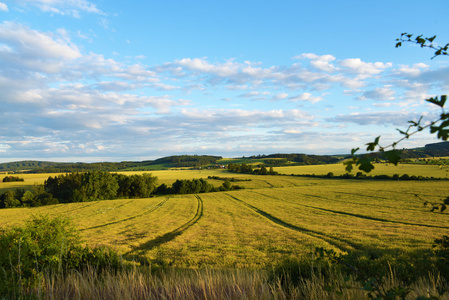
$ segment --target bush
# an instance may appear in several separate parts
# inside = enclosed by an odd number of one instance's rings
[[[411,177],[407,174],[405,174],[401,176],[400,179],[403,180],[409,180],[410,178]]]
[[[46,216],[32,217],[23,227],[17,227],[4,231],[0,235],[0,279],[0,295],[4,295],[8,298],[14,298],[26,291],[38,287],[42,280],[44,273],[51,273],[63,275],[70,269],[81,269],[89,265],[97,266],[98,270],[121,268],[120,260],[117,254],[110,250],[103,247],[91,249],[82,245],[82,241],[68,219],[60,217],[52,219]]]
[[[17,176],[7,176],[5,177],[4,177],[2,181],[5,182],[9,182],[22,181],[23,183],[24,179],[25,178],[21,178]]]

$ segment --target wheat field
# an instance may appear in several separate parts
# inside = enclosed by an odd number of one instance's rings
[[[429,249],[434,239],[448,233],[449,225],[448,212],[436,213],[423,206],[423,201],[437,202],[448,196],[448,181],[374,181],[306,178],[291,176],[262,176],[230,173],[220,170],[184,171],[155,171],[151,173],[160,178],[159,182],[170,183],[177,179],[204,178],[211,176],[232,177],[252,180],[238,182],[245,190],[189,195],[179,195],[138,199],[127,199],[54,205],[34,208],[16,208],[0,210],[0,227],[5,228],[21,224],[32,215],[68,216],[80,232],[85,242],[90,245],[107,245],[117,250],[126,260],[158,265],[194,268],[206,267],[217,268],[265,268],[291,258],[310,258],[315,247],[324,247],[338,252],[359,251],[414,254]],[[25,180],[21,186],[25,187],[46,179],[42,173],[38,176],[24,174]],[[216,185],[222,184],[220,180],[209,180]],[[6,183],[1,183],[0,188],[5,188]]]

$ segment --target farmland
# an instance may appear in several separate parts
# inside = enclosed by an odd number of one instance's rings
[[[395,174],[401,176],[405,174],[418,176],[440,178],[449,178],[449,167],[446,165],[442,166],[438,165],[406,164],[399,164],[396,166],[392,164],[379,163],[375,164],[375,169],[370,172],[369,175],[386,175],[391,176]],[[342,164],[326,164],[321,165],[296,166],[288,167],[277,167],[276,171],[282,174],[313,175],[311,174],[320,175],[325,175],[329,172],[339,175],[345,174],[346,170],[342,166]],[[358,171],[356,168],[353,173]]]
[[[285,260],[295,258],[310,258],[314,248],[320,246],[340,252],[357,251],[415,255],[430,248],[434,239],[446,234],[449,228],[449,218],[447,213],[432,213],[415,194],[424,200],[436,202],[448,196],[447,181],[370,181],[304,178],[292,176],[261,176],[229,173],[223,170],[184,170],[180,171],[153,171],[153,175],[158,176],[160,183],[171,183],[178,179],[206,178],[210,176],[232,177],[252,180],[239,182],[246,189],[238,191],[157,197],[142,199],[127,199],[53,205],[34,208],[17,208],[0,210],[0,228],[22,224],[30,215],[69,216],[88,245],[107,245],[117,250],[125,259],[166,266],[228,268],[262,268],[275,265]],[[0,190],[15,187],[30,188],[35,183],[43,183],[46,174],[23,174],[24,182],[0,183]],[[441,175],[437,166],[417,166],[422,169],[407,169],[406,174],[445,177],[444,169]],[[276,172],[303,174],[299,167],[276,168]],[[326,170],[316,166],[314,173],[325,172],[334,166],[328,165]],[[221,180],[207,180],[217,186],[221,184]],[[390,169],[401,174],[401,166]]]

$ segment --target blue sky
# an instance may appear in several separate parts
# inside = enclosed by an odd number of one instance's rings
[[[277,153],[333,154],[349,153],[351,148],[361,147],[381,134],[381,144],[387,145],[400,137],[395,128],[405,129],[409,120],[417,120],[423,114],[425,122],[437,118],[439,111],[424,101],[428,97],[447,93],[449,86],[449,60],[445,57],[431,59],[433,51],[410,44],[396,50],[394,41],[403,32],[437,36],[436,43],[445,44],[449,41],[448,0],[426,1],[175,1],[0,0],[0,157],[0,162],[30,159],[57,161],[102,161],[147,160],[175,154],[209,154],[230,157]],[[424,132],[403,143],[399,147],[418,147],[439,140]]]

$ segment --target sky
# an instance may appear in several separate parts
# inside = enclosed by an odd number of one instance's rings
[[[373,1],[233,0],[221,1],[199,0],[134,1],[96,0],[0,0],[0,162],[32,160],[79,162],[149,160],[172,155],[190,154],[235,157],[278,153],[345,154],[357,147],[364,148],[380,134],[380,144],[386,146],[402,137],[396,129],[406,130],[409,121],[423,117],[423,124],[437,118],[442,111],[424,100],[430,97],[449,93],[449,60],[447,56],[432,59],[433,51],[409,43],[395,49],[396,39],[404,32],[430,37],[436,35],[435,43],[442,46],[449,42],[449,1],[383,0]],[[399,144],[398,148],[420,147],[439,141],[426,131]]]

